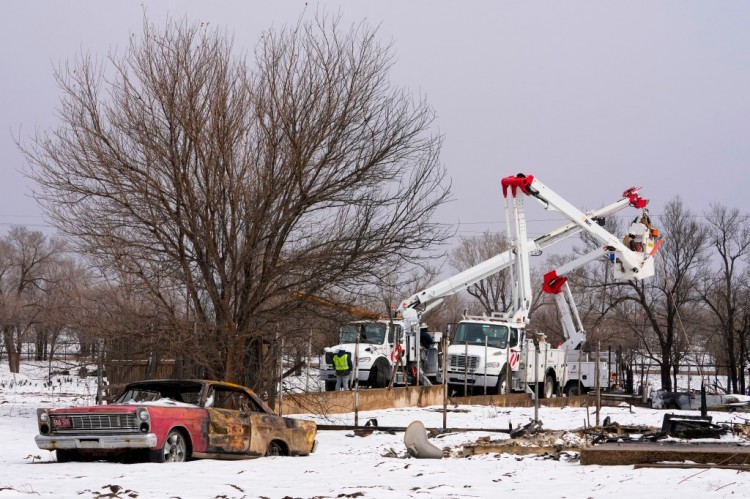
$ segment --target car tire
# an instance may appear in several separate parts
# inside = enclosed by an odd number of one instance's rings
[[[56,458],[58,463],[63,463],[80,460],[80,456],[75,450],[61,449],[56,449]]]
[[[285,456],[289,454],[285,451],[285,446],[281,442],[274,440],[268,444],[265,456]]]
[[[187,461],[188,455],[188,443],[185,437],[181,431],[172,429],[168,434],[164,441],[163,446],[159,449],[150,452],[150,460],[157,463],[174,462],[183,462]]]
[[[336,383],[336,381],[325,381],[325,391],[329,392],[334,391],[335,391]]]

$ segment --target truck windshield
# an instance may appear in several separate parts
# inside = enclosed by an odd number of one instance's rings
[[[386,332],[386,324],[380,323],[358,323],[354,324],[348,324],[342,327],[340,333],[340,344],[352,343],[356,343],[359,335],[359,343],[383,344]]]
[[[506,348],[508,340],[508,327],[503,325],[493,324],[463,323],[458,324],[455,335],[452,341],[455,344],[463,344],[465,343],[479,345],[484,345],[486,336],[488,346],[498,348]]]

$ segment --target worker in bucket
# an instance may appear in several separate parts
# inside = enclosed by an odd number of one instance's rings
[[[353,366],[350,354],[346,351],[340,348],[333,356],[333,362],[336,375],[336,382],[335,389],[336,391],[343,390],[349,390],[350,376],[353,369]]]

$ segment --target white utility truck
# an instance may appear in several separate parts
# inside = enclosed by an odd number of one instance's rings
[[[580,231],[585,231],[600,241],[601,247],[588,255],[584,263],[600,257],[610,261],[617,280],[644,279],[654,275],[653,255],[660,242],[655,240],[658,232],[647,227],[630,227],[639,245],[627,245],[600,225],[599,219],[629,206],[643,210],[643,216],[647,217],[646,200],[640,197],[636,188],[627,189],[620,200],[599,210],[583,213],[532,176],[519,175],[502,179],[503,194],[506,199],[506,225],[512,248],[408,298],[398,307],[401,312],[430,309],[447,296],[466,288],[488,276],[507,268],[512,270],[512,302],[509,310],[482,317],[467,317],[458,323],[449,347],[447,380],[448,384],[474,388],[481,387],[489,393],[506,393],[510,391],[533,391],[538,382],[542,396],[548,397],[563,387],[572,392],[570,381],[578,388],[580,380],[583,389],[593,386],[594,380],[577,376],[578,355],[573,353],[585,339],[584,328],[563,327],[568,340],[559,348],[549,345],[543,336],[535,337],[526,334],[532,297],[528,256],[539,254],[542,249]],[[533,196],[545,209],[559,211],[572,222],[534,240],[528,240],[523,199],[519,194]],[[565,285],[564,272],[572,270],[566,266],[548,275],[552,284]],[[576,362],[575,377],[570,376],[573,358]]]

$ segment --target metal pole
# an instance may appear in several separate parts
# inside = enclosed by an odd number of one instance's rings
[[[601,361],[600,356],[600,341],[597,341],[596,356],[597,360],[595,366],[595,376],[596,380],[595,384],[596,394],[596,427],[599,427],[600,421],[601,398],[600,387],[600,365]]]
[[[535,393],[534,416],[534,421],[539,422],[538,414],[539,402],[539,392],[538,371],[539,353],[538,342],[533,343],[535,351],[534,356],[534,379]]]
[[[358,427],[358,382],[359,374],[358,372],[359,354],[360,336],[358,333],[355,346],[354,373],[354,425]]]
[[[487,354],[488,342],[488,338],[486,334],[484,337],[484,358],[485,362],[484,371],[484,388],[483,393],[486,397],[487,393],[487,367],[488,359]]]
[[[314,329],[310,328],[310,332],[308,340],[307,358],[306,367],[306,373],[305,392],[309,392],[310,371],[311,367],[312,349],[312,344],[313,330]]]
[[[419,340],[416,335],[421,333],[418,331],[414,333],[415,340],[414,344],[414,348],[416,355],[416,362],[417,366],[416,375],[416,381],[415,385],[418,389],[420,385],[421,367],[421,344]]]
[[[465,350],[464,365],[465,363],[464,370],[464,396],[467,396],[468,384],[468,341],[465,341]]]
[[[442,339],[443,365],[442,364],[443,378],[443,429],[447,428],[447,413],[448,393],[447,370],[447,346],[448,340],[447,335],[444,335]]]
[[[284,394],[283,385],[283,374],[284,370],[283,363],[283,351],[284,341],[283,336],[280,340],[280,347],[279,378],[279,415],[282,415],[283,411],[283,392]]]
[[[97,384],[97,388],[96,405],[102,405],[104,401],[102,396],[103,388],[103,366],[104,344],[104,340],[100,339],[97,343],[99,348],[98,363]]]

